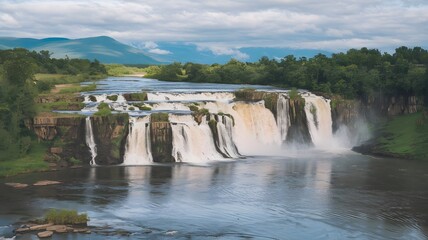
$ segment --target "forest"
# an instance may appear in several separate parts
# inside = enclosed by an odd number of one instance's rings
[[[91,61],[83,59],[59,59],[51,58],[51,54],[47,51],[43,51],[37,52],[24,49],[0,50],[0,160],[4,160],[24,156],[31,149],[33,140],[32,133],[25,125],[25,120],[29,119],[35,116],[37,112],[36,104],[34,100],[39,93],[47,91],[52,87],[53,83],[46,81],[37,81],[35,77],[35,73],[42,73],[72,75],[70,76],[81,74],[83,79],[88,79],[92,76],[106,74],[105,67],[97,61]]]
[[[296,88],[319,92],[337,94],[349,99],[366,99],[376,93],[388,96],[428,96],[428,51],[419,47],[409,48],[404,46],[396,49],[394,53],[382,53],[378,50],[365,48],[357,49],[351,49],[346,52],[333,54],[329,56],[319,54],[311,58],[297,58],[291,55],[278,59],[261,58],[258,62],[243,62],[233,59],[223,65],[216,64],[208,65],[193,63],[180,63],[176,62],[167,65],[147,67],[147,77],[170,81],[206,82],[273,85],[286,88]],[[428,98],[425,98],[425,105],[427,105]]]

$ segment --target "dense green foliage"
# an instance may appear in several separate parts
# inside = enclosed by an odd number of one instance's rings
[[[192,63],[181,64],[176,62],[169,65],[160,66],[157,71],[153,71],[145,76],[171,81],[209,82],[230,83],[266,84],[289,88],[293,87],[326,93],[332,93],[339,94],[347,98],[357,98],[364,99],[378,93],[388,95],[417,95],[421,96],[428,95],[428,51],[418,47],[413,48],[399,47],[392,55],[388,53],[382,53],[378,50],[363,48],[359,50],[352,49],[344,53],[334,54],[330,57],[320,54],[310,59],[304,58],[297,59],[291,55],[278,60],[265,57],[254,63],[245,63],[233,59],[226,64],[222,65],[217,64],[207,65]]]
[[[98,116],[107,116],[112,114],[110,107],[108,104],[103,102],[104,103],[100,103],[97,108],[98,108],[98,111],[93,115]]]
[[[62,209],[58,210],[56,209],[53,209],[49,210],[45,217],[45,222],[61,225],[86,225],[89,219],[86,213],[80,214],[75,210],[70,210]]]
[[[38,81],[35,77],[35,73],[75,74],[97,75],[106,73],[105,67],[97,61],[93,61],[78,59],[57,59],[51,58],[49,51],[31,52],[25,49],[0,50],[0,161],[11,160],[26,156],[34,145],[33,136],[32,132],[26,127],[26,122],[36,115],[37,107],[34,100],[39,92],[44,92],[51,88],[50,84],[42,81]],[[88,86],[88,88],[93,88],[93,86]]]

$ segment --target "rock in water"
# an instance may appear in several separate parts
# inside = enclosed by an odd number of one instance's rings
[[[67,227],[64,225],[52,225],[54,226],[50,226],[45,229],[48,231],[54,231],[58,233],[63,233],[67,232]]]
[[[46,230],[47,227],[53,226],[53,224],[51,223],[47,224],[39,225],[32,226],[31,225],[30,230],[34,231],[41,230]]]
[[[31,230],[29,229],[31,228],[19,228],[14,231],[17,233],[23,233]]]
[[[28,186],[28,184],[18,183],[5,183],[5,185],[10,186],[16,188],[24,188]]]
[[[36,235],[40,238],[45,238],[50,237],[54,234],[53,233],[52,231],[42,231],[44,232],[40,232]]]
[[[39,181],[33,184],[35,186],[43,186],[50,185],[59,184],[62,182],[56,181],[42,180],[44,181]]]

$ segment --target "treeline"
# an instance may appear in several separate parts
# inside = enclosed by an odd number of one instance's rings
[[[154,66],[147,68],[148,77],[171,81],[207,82],[224,83],[238,83],[272,85],[287,88],[298,88],[327,93],[339,94],[347,98],[366,98],[376,93],[388,95],[402,95],[406,96],[413,95],[428,96],[428,51],[419,47],[411,48],[401,47],[396,49],[393,54],[383,53],[376,49],[352,49],[344,53],[334,54],[330,57],[320,54],[308,59],[304,57],[298,59],[292,55],[279,59],[271,59],[264,57],[254,63],[238,61],[234,59],[223,65],[216,64],[210,65],[191,63],[174,63],[162,66]]]
[[[34,74],[39,73],[84,74],[90,75],[101,74],[107,74],[104,66],[97,61],[93,61],[78,59],[57,59],[51,58],[50,53],[46,51],[37,52],[24,49],[14,49],[12,50],[0,50],[0,160],[15,158],[26,154],[31,146],[32,138],[32,134],[25,125],[25,120],[34,117],[36,113],[36,108],[34,99],[40,91],[45,90],[46,86],[40,82],[35,81]]]

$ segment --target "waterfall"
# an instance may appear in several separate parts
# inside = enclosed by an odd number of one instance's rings
[[[96,144],[94,138],[92,127],[92,125],[90,117],[86,117],[86,124],[85,133],[86,143],[89,148],[90,148],[91,156],[92,157],[90,163],[90,165],[95,166],[96,164],[96,163],[95,159],[97,155],[97,151]]]
[[[171,122],[173,147],[172,154],[176,162],[206,163],[207,161],[220,160],[224,159],[222,155],[216,150],[212,132],[205,119],[199,124],[193,120],[193,116],[189,115],[180,115],[170,114],[169,121]]]
[[[234,144],[235,142],[240,153],[249,154],[264,154],[272,150],[278,150],[281,145],[281,136],[274,116],[272,112],[264,106],[264,101],[254,103],[240,102],[229,103],[225,102],[209,102],[200,107],[208,108],[212,113],[220,112],[231,115],[234,119],[235,125],[232,132]]]
[[[218,116],[219,120],[216,125],[216,127],[218,135],[218,150],[226,156],[232,158],[236,158],[240,157],[240,155],[236,146],[234,142],[233,141],[233,120],[231,117],[222,115],[224,116]]]
[[[286,139],[288,131],[288,129],[290,125],[289,104],[289,99],[285,98],[283,94],[279,94],[277,104],[277,124],[280,131],[281,139],[284,142]]]
[[[308,93],[303,96],[305,100],[305,108],[304,108],[307,118],[309,131],[313,142],[315,147],[326,148],[330,147],[333,138],[332,131],[332,122],[331,113],[330,100],[324,99],[323,97],[317,96],[313,94]]]
[[[140,165],[151,164],[153,161],[151,152],[150,129],[150,116],[140,117],[142,118],[132,117],[130,118],[129,131],[124,158],[124,165]]]
[[[230,92],[212,92],[190,93],[166,93],[154,92],[150,92],[146,94],[149,101],[187,101],[191,100],[196,101],[229,101],[234,99],[234,93]]]

